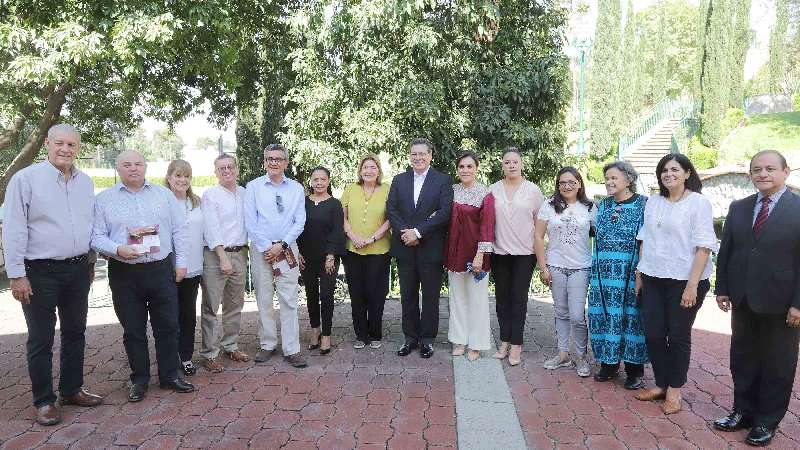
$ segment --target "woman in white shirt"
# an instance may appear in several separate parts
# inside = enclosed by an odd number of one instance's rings
[[[185,208],[187,220],[187,259],[188,263],[186,276],[178,285],[178,307],[179,315],[178,319],[179,327],[178,346],[182,372],[187,375],[193,375],[197,372],[192,360],[196,322],[196,301],[203,268],[203,234],[204,224],[203,215],[200,208],[200,199],[191,189],[192,170],[190,165],[187,161],[178,159],[170,163],[164,183],[173,193],[177,199]]]
[[[637,274],[637,291],[641,292],[642,311],[647,347],[657,386],[636,395],[637,399],[645,401],[666,399],[661,408],[666,415],[681,411],[681,388],[686,382],[691,350],[691,331],[696,315],[710,287],[708,279],[711,273],[710,253],[719,250],[713,226],[712,205],[701,193],[702,184],[690,160],[683,154],[668,154],[659,161],[656,169],[660,194],[650,198],[645,208],[644,225],[637,237],[643,244]]]
[[[594,226],[597,210],[593,203],[587,198],[581,175],[574,167],[563,167],[556,176],[556,190],[552,198],[543,204],[538,213],[535,228],[535,238],[534,245],[542,282],[550,286],[554,305],[555,322],[559,353],[545,362],[543,367],[549,370],[575,367],[578,375],[585,378],[591,375],[591,368],[586,358],[588,338],[585,309],[591,262],[590,231]],[[569,352],[570,336],[575,348],[576,357],[574,362],[570,357]],[[545,253],[545,234],[548,242]]]

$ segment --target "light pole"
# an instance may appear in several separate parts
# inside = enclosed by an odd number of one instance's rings
[[[584,118],[585,112],[586,65],[586,57],[591,48],[592,43],[591,38],[585,37],[578,40],[577,38],[573,40],[572,45],[579,53],[579,103],[579,131],[578,154],[583,154],[585,151],[585,143],[584,134],[585,122]]]

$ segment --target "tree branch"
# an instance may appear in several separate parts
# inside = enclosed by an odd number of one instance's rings
[[[30,135],[18,154],[5,170],[0,180],[0,205],[4,202],[6,190],[12,176],[20,170],[28,166],[33,162],[44,142],[48,130],[60,117],[61,110],[65,102],[67,93],[73,88],[68,84],[62,84],[50,92],[46,101],[46,107],[36,127]]]

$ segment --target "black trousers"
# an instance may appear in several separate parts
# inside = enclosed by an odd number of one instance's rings
[[[83,378],[86,320],[88,308],[88,295],[90,287],[90,267],[87,262],[75,264],[61,263],[52,263],[44,261],[25,261],[26,274],[34,294],[30,298],[30,303],[22,306],[28,330],[28,336],[26,344],[28,370],[31,381],[34,407],[39,407],[49,404],[54,404],[57,399],[53,391],[52,364],[54,338],[57,312],[61,337],[59,391],[61,396],[70,396],[76,394],[83,385]]]
[[[523,335],[527,312],[528,294],[532,276],[537,261],[535,255],[506,255],[492,254],[492,274],[495,283],[496,311],[500,329],[500,340],[515,345],[523,345]]]
[[[302,276],[305,287],[310,326],[313,328],[321,328],[321,336],[331,336],[332,321],[334,306],[334,295],[338,270],[338,257],[335,263],[334,274],[328,274],[325,270],[325,261],[305,261],[305,268],[302,272]]]
[[[786,315],[761,314],[753,312],[745,301],[733,307],[731,321],[732,331],[730,353],[730,364],[734,385],[734,409],[753,419],[755,426],[764,426],[775,429],[784,416],[790,403],[798,356],[798,345],[800,345],[800,329],[789,327],[786,323]]]
[[[401,297],[402,319],[402,329],[407,343],[420,343],[424,345],[433,344],[438,333],[439,315],[439,303],[443,271],[441,263],[429,263],[420,261],[416,260],[406,261],[397,260]],[[420,288],[422,293],[420,308]]]
[[[198,289],[203,277],[199,275],[191,278],[184,278],[181,282],[177,284],[178,306],[178,313],[179,335],[178,339],[179,357],[182,362],[191,361],[194,349],[194,342],[196,326],[196,305]]]
[[[697,301],[693,307],[685,308],[680,305],[682,295],[687,285],[687,281],[652,277],[642,273],[642,315],[647,348],[657,386],[663,389],[670,387],[679,388],[686,384],[691,351],[691,335],[693,323],[706,295],[710,288],[709,280],[702,280],[698,283],[697,294]]]
[[[149,314],[155,345],[159,381],[163,383],[177,379],[178,357],[178,310],[177,289],[172,265],[167,259],[158,262],[138,264],[126,264],[113,260],[109,260],[109,280],[115,312],[123,328],[123,341],[131,369],[131,381],[135,384],[148,384],[150,379],[150,362],[146,329]]]
[[[361,255],[348,251],[343,260],[351,303],[353,325],[356,339],[363,342],[378,341],[382,340],[382,320],[385,302],[389,291],[390,256],[387,254]]]

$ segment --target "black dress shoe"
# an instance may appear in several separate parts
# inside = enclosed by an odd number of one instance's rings
[[[636,376],[627,376],[626,380],[624,384],[624,388],[628,390],[636,390],[646,387],[642,377]]]
[[[729,415],[718,419],[713,422],[714,428],[722,431],[731,432],[744,428],[749,428],[752,424],[750,419],[745,417],[744,415],[737,411],[732,411]]]
[[[130,389],[129,393],[128,398],[130,402],[138,402],[144,399],[146,392],[148,388],[148,385],[142,384],[133,384]]]
[[[433,355],[434,351],[433,346],[430,344],[423,344],[421,348],[420,353],[421,358],[425,358],[425,359],[429,358]]]
[[[601,368],[593,377],[594,380],[598,382],[605,382],[610,380],[616,378],[618,374],[616,370],[611,371],[604,368]]]
[[[745,441],[749,445],[761,447],[769,445],[774,436],[775,430],[767,427],[761,426],[757,426],[750,429]]]
[[[412,351],[418,348],[418,344],[415,342],[405,342],[400,348],[397,352],[398,357],[399,356],[405,356],[409,355]]]
[[[170,382],[161,383],[160,386],[162,389],[166,389],[173,390],[178,393],[186,393],[193,392],[195,389],[194,385],[185,381],[180,378],[176,378],[176,379]]]

